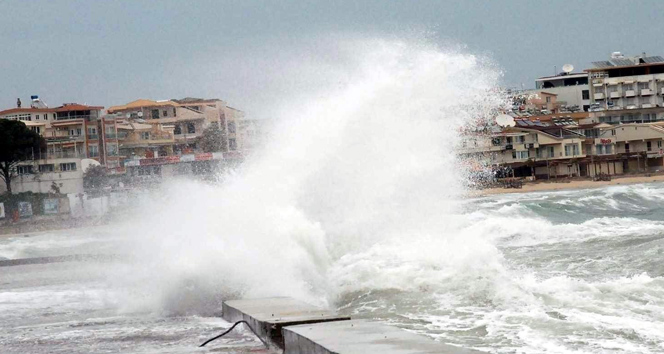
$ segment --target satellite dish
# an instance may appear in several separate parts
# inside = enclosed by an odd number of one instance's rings
[[[126,118],[131,118],[131,113],[127,113],[126,116]]]
[[[563,71],[568,74],[572,72],[574,68],[575,67],[571,64],[564,64],[562,68]]]
[[[505,114],[500,114],[502,115],[497,116],[495,120],[498,125],[502,127],[512,127],[516,126],[516,124],[513,117],[510,116]]]
[[[139,111],[137,115],[139,116],[137,117],[142,117],[143,116],[143,112],[141,111],[140,112]]]

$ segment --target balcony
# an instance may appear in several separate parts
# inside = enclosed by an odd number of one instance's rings
[[[642,89],[640,93],[642,96],[646,96],[653,95],[653,91],[650,89]]]
[[[609,97],[612,99],[617,99],[621,97],[621,96],[620,92],[614,91],[609,93]]]
[[[594,93],[594,99],[597,100],[601,100],[605,98],[605,94],[603,93]]]
[[[75,151],[56,151],[54,152],[48,152],[47,155],[47,159],[72,158],[84,158],[86,157],[84,153],[83,152]]]
[[[105,136],[106,139],[115,139],[117,138],[117,134],[115,133],[106,133]]]
[[[90,140],[96,140],[100,137],[96,134],[88,134],[87,137]]]
[[[645,103],[640,107],[645,108],[651,108],[654,106],[650,103]]]
[[[633,90],[626,90],[625,93],[625,97],[634,97],[635,95],[635,91]]]

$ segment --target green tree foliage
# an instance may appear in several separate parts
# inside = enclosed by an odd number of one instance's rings
[[[211,126],[205,129],[200,139],[200,146],[204,152],[213,152],[226,151],[226,137],[224,133],[216,124],[212,124]]]
[[[29,160],[42,155],[41,152],[45,150],[46,144],[45,140],[37,133],[28,128],[22,121],[0,119],[0,176],[6,185],[7,192],[11,195],[11,181],[16,173],[16,166],[18,162]]]
[[[110,186],[109,176],[107,174],[105,167],[97,165],[90,165],[86,170],[83,177],[83,182],[84,188],[88,193],[94,194],[101,193],[104,187]]]

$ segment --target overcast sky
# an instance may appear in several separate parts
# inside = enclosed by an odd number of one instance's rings
[[[122,104],[138,98],[165,99],[192,96],[222,98],[238,108],[251,112],[262,96],[255,94],[266,82],[257,78],[280,78],[269,72],[289,58],[289,54],[315,49],[311,39],[319,43],[329,36],[353,35],[387,37],[420,31],[431,33],[434,41],[443,45],[463,45],[468,52],[490,57],[504,72],[502,86],[533,88],[535,78],[553,74],[555,66],[571,63],[579,70],[589,67],[591,61],[606,59],[614,51],[632,54],[664,55],[664,1],[567,0],[563,1],[389,1],[385,0],[343,1],[76,1],[0,1],[0,109],[14,107],[17,96],[27,100],[31,94],[37,94],[52,107],[68,101],[107,106]],[[298,43],[309,43],[297,51]],[[274,67],[267,65],[274,56]],[[252,70],[251,63],[261,63]]]

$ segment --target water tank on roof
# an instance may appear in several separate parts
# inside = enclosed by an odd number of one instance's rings
[[[624,55],[620,52],[616,51],[618,52],[614,52],[611,54],[611,58],[614,59],[624,59]]]

